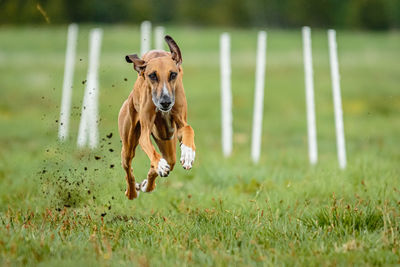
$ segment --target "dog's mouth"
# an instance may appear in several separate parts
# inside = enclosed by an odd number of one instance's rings
[[[172,108],[174,103],[169,106],[167,107],[160,106],[162,105],[157,106],[158,109],[163,112],[169,112]]]
[[[166,109],[162,108],[161,107],[160,111],[164,112],[168,112],[172,109],[170,108]]]

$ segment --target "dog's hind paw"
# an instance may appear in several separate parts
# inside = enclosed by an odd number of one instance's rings
[[[129,200],[132,200],[138,197],[139,195],[139,191],[135,190],[126,189],[128,190],[125,191],[126,198],[127,196]]]
[[[170,171],[170,167],[166,160],[162,158],[158,163],[158,166],[157,171],[158,175],[162,177],[166,177],[168,176]]]
[[[140,185],[140,190],[143,192],[147,192],[147,188],[148,182],[146,178],[145,181],[144,179]]]
[[[149,184],[147,179],[145,179],[145,181],[144,179],[140,185],[140,189],[142,192],[149,193],[153,192],[155,189],[155,187],[151,188],[153,189],[149,188]]]
[[[191,148],[183,144],[181,144],[181,156],[180,161],[182,165],[185,170],[190,170],[194,161],[195,157],[195,151]]]
[[[139,195],[141,187],[141,184],[137,183],[135,183],[135,190],[130,190],[130,188],[129,188],[125,191],[125,195],[131,200],[137,198]]]

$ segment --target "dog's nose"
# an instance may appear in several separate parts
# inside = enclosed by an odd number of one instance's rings
[[[167,109],[169,108],[172,102],[168,99],[169,100],[164,100],[160,103],[162,107],[162,108]]]

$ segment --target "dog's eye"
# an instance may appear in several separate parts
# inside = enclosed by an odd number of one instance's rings
[[[147,76],[151,79],[149,80],[156,81],[157,81],[157,76],[155,72],[152,73]]]
[[[170,81],[176,79],[177,75],[177,73],[175,72],[171,72],[170,75],[169,81],[170,79]]]

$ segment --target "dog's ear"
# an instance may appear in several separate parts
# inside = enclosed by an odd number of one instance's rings
[[[164,39],[168,45],[171,52],[172,58],[176,63],[178,66],[182,64],[182,59],[181,52],[179,47],[173,39],[173,38],[168,35],[166,35]]]
[[[131,55],[127,55],[125,58],[125,60],[129,63],[133,63],[133,67],[139,74],[143,72],[145,70],[146,66],[146,62],[138,57],[137,54],[133,54]]]

